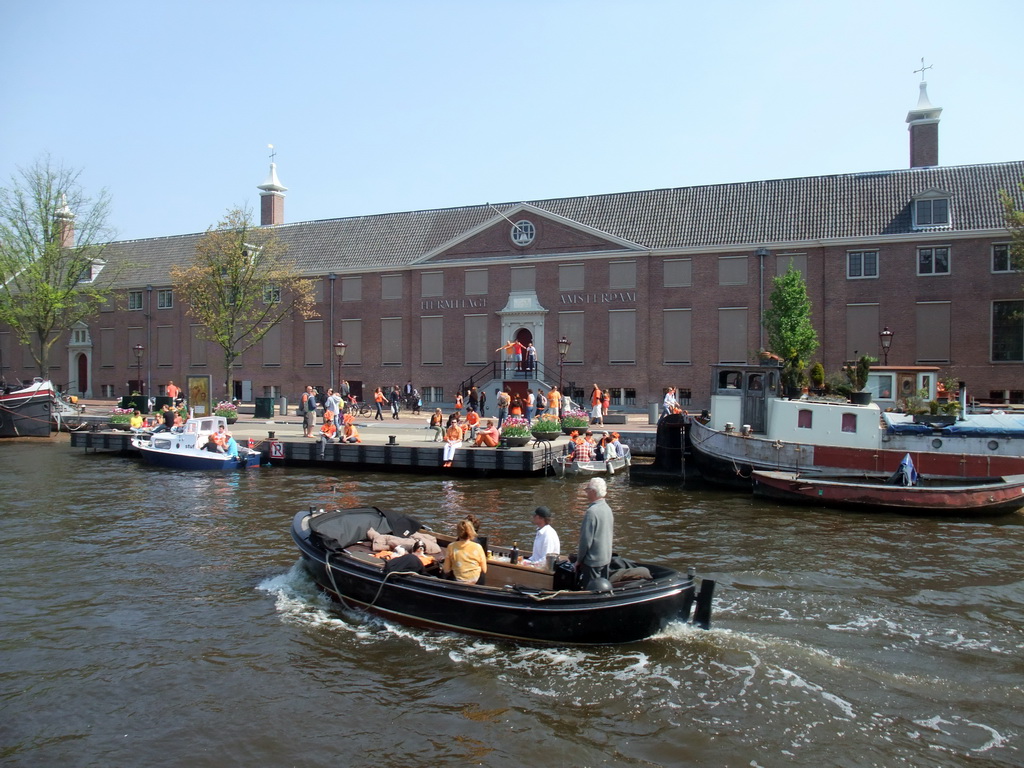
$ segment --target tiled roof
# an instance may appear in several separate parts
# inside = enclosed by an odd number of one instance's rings
[[[951,226],[942,231],[957,232],[997,229],[1003,226],[998,190],[1011,190],[1020,198],[1018,185],[1024,178],[1024,161],[995,164],[927,168],[773,180],[527,201],[532,206],[653,250],[732,246],[746,250],[754,247],[913,233],[910,202],[914,196],[933,188],[951,193]],[[498,215],[489,205],[484,205],[292,223],[276,228],[305,273],[312,275],[359,270],[400,268]],[[131,265],[123,283],[165,285],[171,265],[190,261],[200,234],[111,243],[107,253],[108,260],[126,259]],[[505,203],[493,207],[505,212],[519,203]]]

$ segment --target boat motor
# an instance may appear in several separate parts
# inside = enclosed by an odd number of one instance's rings
[[[599,577],[590,581],[589,587],[591,592],[600,593],[612,593],[613,589],[611,582],[608,579]]]

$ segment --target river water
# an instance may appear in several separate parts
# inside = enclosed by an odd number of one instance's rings
[[[640,644],[594,649],[524,647],[396,626],[325,602],[301,571],[287,528],[295,510],[309,506],[378,505],[412,514],[442,530],[473,510],[493,543],[532,543],[531,510],[541,503],[551,507],[565,550],[572,548],[585,504],[580,483],[555,479],[487,480],[270,468],[230,475],[158,471],[124,457],[83,453],[68,444],[0,443],[0,543],[3,583],[0,599],[0,764],[14,766],[510,766],[961,766],[1014,766],[1024,764],[1024,582],[1020,571],[1024,526],[1020,515],[988,521],[914,519],[774,507],[728,492],[635,485],[617,476],[610,485],[609,500],[616,513],[616,549],[631,559],[663,556],[668,564],[719,579],[712,631],[679,626]]]

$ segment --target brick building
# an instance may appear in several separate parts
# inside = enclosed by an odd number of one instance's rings
[[[678,188],[387,214],[285,224],[284,192],[274,165],[261,189],[263,226],[273,226],[317,289],[319,318],[281,323],[235,367],[236,398],[294,396],[307,383],[330,386],[340,375],[332,347],[340,339],[347,345],[340,374],[360,389],[413,381],[428,402],[450,402],[464,381],[492,388],[514,378],[495,350],[512,338],[534,343],[541,366],[533,382],[555,385],[559,374],[558,338],[571,340],[561,373],[581,391],[595,383],[612,389],[616,405],[646,407],[670,384],[690,391],[694,408],[708,402],[711,363],[753,361],[766,338],[759,322],[775,277],[793,264],[805,274],[821,348],[816,356],[832,374],[857,353],[879,356],[879,331],[894,331],[889,365],[932,365],[966,383],[975,396],[1024,399],[1024,296],[1020,276],[1012,267],[997,193],[1017,190],[1024,177],[1024,161],[943,168],[938,163],[939,109],[930,105],[922,82],[919,104],[908,114],[911,165],[909,169]],[[161,394],[167,380],[208,372],[217,386],[222,370],[220,351],[200,339],[187,310],[187,297],[175,295],[167,275],[171,265],[189,262],[201,233],[113,243],[107,257],[134,265],[118,288],[122,299],[57,345],[51,377],[90,397],[125,395],[140,373],[151,394]],[[7,379],[33,377],[31,361],[17,350],[10,333],[0,329],[0,350]],[[146,349],[140,362],[132,351],[139,343]]]

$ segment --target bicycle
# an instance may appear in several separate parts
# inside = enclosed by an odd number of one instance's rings
[[[373,408],[369,403],[358,401],[349,401],[345,407],[345,413],[354,413],[359,416],[368,416]]]

